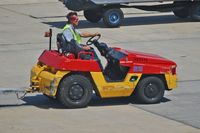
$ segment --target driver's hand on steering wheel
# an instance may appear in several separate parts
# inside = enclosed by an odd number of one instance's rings
[[[90,46],[85,45],[84,47],[83,45],[83,49],[86,50],[90,50]]]
[[[93,33],[93,37],[98,36],[102,35],[101,34],[97,32],[94,34]]]

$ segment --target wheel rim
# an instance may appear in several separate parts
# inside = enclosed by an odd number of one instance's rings
[[[78,100],[82,99],[82,98],[84,94],[84,89],[81,85],[77,84],[74,84],[70,87],[69,92],[69,98],[74,101],[78,101]]]
[[[109,17],[109,21],[114,24],[118,23],[120,18],[118,14],[116,13],[111,13]]]
[[[153,99],[157,97],[160,92],[159,88],[157,88],[159,87],[154,84],[150,83],[145,87],[144,92],[145,94],[148,98]]]

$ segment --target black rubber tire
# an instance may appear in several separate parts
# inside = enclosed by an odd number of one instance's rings
[[[186,18],[190,16],[190,8],[191,10],[190,6],[191,7],[189,2],[187,1],[174,1],[174,5],[178,5],[176,6],[180,5],[185,6],[184,8],[177,10],[175,10],[173,11],[174,15],[180,18]]]
[[[86,10],[84,11],[84,15],[87,20],[92,23],[96,23],[100,21],[102,18],[102,12],[99,8],[99,11],[98,9],[96,10]]]
[[[191,18],[196,21],[200,21],[200,2],[196,3],[192,6],[191,11]]]
[[[151,76],[152,77],[147,77],[141,80],[138,85],[135,92],[135,97],[136,95],[137,101],[138,99],[140,103],[151,104],[158,103],[160,102],[164,95],[165,90],[165,86],[163,82],[160,78]]]
[[[186,7],[180,10],[175,10],[173,11],[174,15],[180,18],[185,18],[189,17],[190,13],[190,8]]]
[[[58,98],[62,104],[68,108],[79,108],[86,107],[90,101],[92,97],[92,93],[93,87],[89,79],[84,76],[80,75],[70,75],[72,76],[65,77],[61,82],[59,86],[58,97]],[[77,92],[78,89],[79,93],[79,94],[72,94]],[[78,98],[74,96],[78,95],[79,98]],[[83,94],[80,94],[81,92]],[[75,92],[72,92],[73,91]]]
[[[106,26],[111,28],[118,27],[121,25],[124,18],[124,15],[121,9],[115,8],[113,9],[108,9],[104,11],[103,20],[103,21]]]

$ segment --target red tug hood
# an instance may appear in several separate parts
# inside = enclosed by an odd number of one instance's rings
[[[176,63],[168,59],[162,57],[158,55],[147,53],[146,53],[135,51],[120,49],[117,48],[116,50],[120,51],[126,54],[127,54],[128,60],[129,61],[133,61],[133,63],[140,63],[155,64],[171,65],[176,65]]]
[[[122,52],[127,55],[127,56],[121,59],[120,62],[121,65],[124,66],[130,67],[130,71],[129,72],[137,73],[150,74],[160,74],[169,73],[176,74],[176,67],[177,67],[176,63],[170,60],[154,54],[145,53],[141,52],[134,51],[121,49],[119,48],[114,48],[117,50],[121,52]]]

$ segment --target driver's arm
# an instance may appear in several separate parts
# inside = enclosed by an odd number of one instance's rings
[[[97,32],[95,33],[83,32],[81,32],[80,36],[85,38],[89,37],[93,37],[99,35],[101,34]]]
[[[77,53],[81,51],[82,50],[90,50],[91,49],[90,46],[85,45],[81,45],[80,43],[80,45],[76,43],[77,42],[73,39],[72,38],[70,42],[69,43],[69,44],[71,48],[72,53]]]
[[[79,45],[79,44],[76,44],[75,40],[73,39],[73,36],[71,32],[69,29],[68,30],[66,30],[63,32],[64,37],[67,42],[69,42],[70,44],[75,46],[76,45],[76,49],[78,48],[78,49],[81,49],[81,48],[85,50],[89,50],[90,48],[89,46],[86,45]],[[82,34],[79,31],[80,35]],[[78,32],[78,31],[77,32]],[[78,47],[79,47],[79,48]]]

